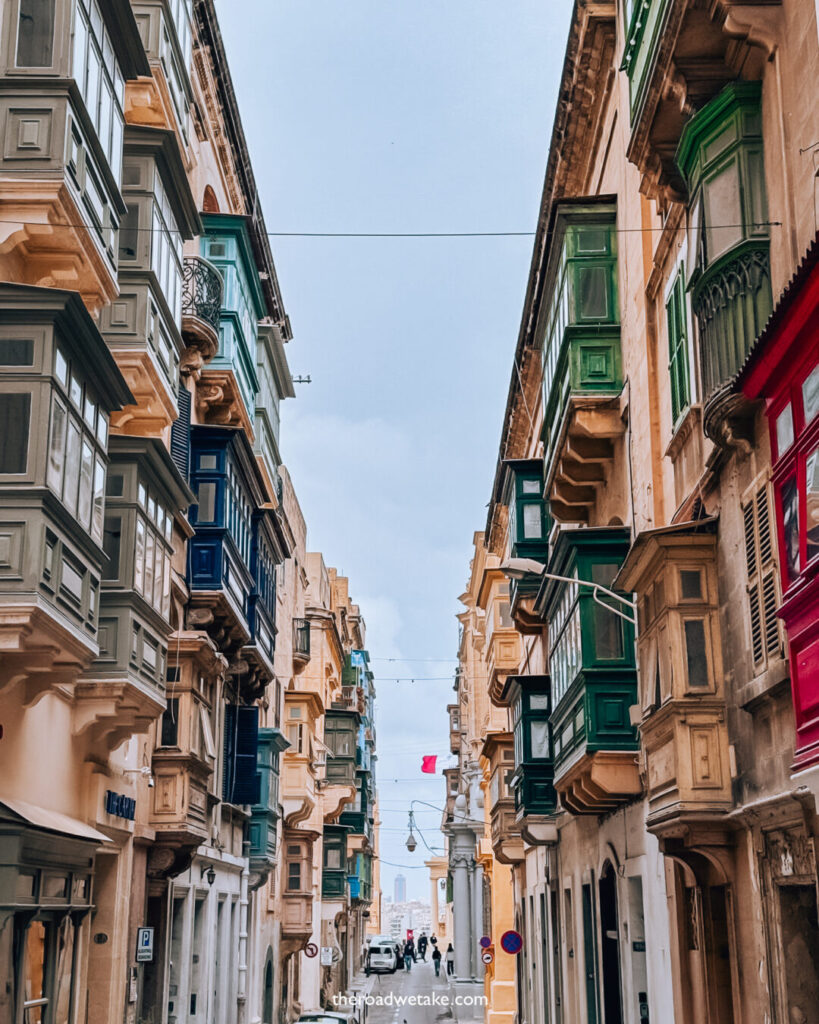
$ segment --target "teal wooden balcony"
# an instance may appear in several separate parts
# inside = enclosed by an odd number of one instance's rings
[[[260,801],[253,805],[249,827],[251,882],[255,885],[261,884],[275,862],[277,850],[277,828],[280,815],[279,788],[279,755],[290,745],[281,731],[273,728],[260,728],[258,734],[257,766],[260,777]]]
[[[543,321],[543,353],[545,492],[551,512],[559,521],[586,522],[614,458],[614,440],[625,432],[617,401],[623,385],[618,304],[616,209],[611,201],[590,198],[558,205],[544,288],[546,299]]]
[[[510,707],[513,726],[515,769],[510,784],[514,797],[515,810],[519,818],[554,814],[557,808],[557,797],[554,785],[554,750],[550,720],[552,708],[551,681],[550,676],[534,675],[519,675],[507,677],[502,698]]]
[[[206,366],[202,380],[212,388],[199,391],[199,400],[205,419],[212,418],[217,422],[241,425],[254,437],[253,424],[259,383],[257,367],[258,322],[266,313],[262,288],[245,217],[221,214],[203,215],[205,235],[202,240],[202,253],[219,272],[223,280],[223,291],[219,330],[219,344],[217,354]]]
[[[322,893],[322,899],[335,899],[342,900],[346,899],[348,886],[347,877],[347,839],[348,827],[339,825],[325,825],[323,832]]]
[[[557,539],[549,566],[551,573],[576,579],[574,584],[545,580],[538,599],[538,607],[548,624],[552,710],[550,722],[554,753],[554,784],[564,807],[577,814],[605,812],[639,794],[641,788],[636,760],[639,736],[630,721],[630,709],[638,700],[633,626],[601,603],[581,581],[586,579],[609,588],[629,548],[629,531],[624,528],[595,528],[563,531]]]

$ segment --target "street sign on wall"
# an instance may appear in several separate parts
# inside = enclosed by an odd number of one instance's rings
[[[507,953],[511,955],[516,955],[520,953],[522,948],[523,943],[522,936],[516,931],[512,930],[508,930],[501,936],[500,943],[502,949]]]
[[[138,963],[143,962],[152,962],[154,951],[154,927],[139,927],[137,934],[137,942],[136,959]]]

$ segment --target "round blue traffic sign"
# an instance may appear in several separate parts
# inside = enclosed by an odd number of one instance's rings
[[[517,931],[509,930],[502,935],[500,941],[501,948],[508,954],[519,954],[522,948],[523,942],[521,935]]]
[[[480,940],[479,943],[482,948],[485,949],[491,946],[492,942],[491,937],[487,936],[483,936]]]

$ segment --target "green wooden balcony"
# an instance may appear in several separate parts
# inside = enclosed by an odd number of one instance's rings
[[[559,204],[544,288],[547,300],[543,329],[544,444],[545,462],[544,496],[548,499],[551,513],[560,521],[585,522],[596,500],[597,489],[604,485],[615,454],[613,441],[624,433],[618,399],[623,385],[617,280],[616,208],[612,201],[591,198]]]
[[[760,82],[738,82],[728,85],[690,120],[683,131],[676,159],[687,182],[694,214],[692,219],[696,262],[688,285],[699,329],[704,402],[703,421],[706,434],[719,443],[723,435],[751,437],[750,416],[734,394],[732,383],[773,309],[770,273],[768,217],[764,173]],[[744,427],[737,417],[738,409],[747,421]]]
[[[603,813],[640,793],[640,783],[636,760],[639,736],[630,721],[630,707],[638,702],[633,626],[595,599],[591,589],[582,585],[583,579],[609,587],[629,548],[629,532],[624,528],[598,528],[565,531],[558,537],[548,571],[577,580],[573,583],[545,581],[538,598],[538,606],[548,624],[553,709],[549,718],[554,752],[554,784],[564,807],[576,814]]]

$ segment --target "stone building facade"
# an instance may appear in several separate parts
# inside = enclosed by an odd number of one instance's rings
[[[819,993],[815,842],[815,543],[817,384],[816,174],[810,154],[819,134],[819,103],[805,85],[819,69],[816,7],[805,0],[758,3],[619,0],[574,4],[530,272],[481,556],[509,581],[506,611],[517,638],[487,660],[486,691],[513,739],[512,814],[497,789],[488,800],[500,829],[492,845],[510,859],[514,884],[518,1020],[530,1022],[810,1021]],[[472,782],[463,768],[449,781],[452,805],[467,798]]]
[[[0,393],[0,775],[0,1023],[281,1022],[320,1002],[318,971],[303,982],[298,971],[308,942],[321,943],[322,872],[309,846],[324,829],[325,765],[318,746],[306,761],[319,794],[316,833],[303,832],[281,764],[296,758],[285,715],[310,657],[306,529],[279,447],[280,403],[295,395],[284,348],[292,340],[213,0],[9,0],[0,9]],[[370,865],[375,823],[358,812],[375,807],[373,689],[359,612],[336,577],[325,607],[341,636],[335,700],[358,703],[346,799],[332,808],[345,822],[340,903],[358,940],[373,892]],[[314,713],[322,743],[332,701],[326,688]]]

